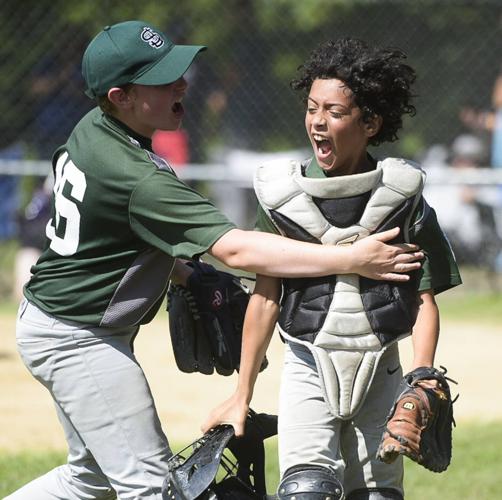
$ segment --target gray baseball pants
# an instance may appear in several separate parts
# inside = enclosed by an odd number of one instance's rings
[[[319,377],[313,356],[305,346],[288,342],[286,350],[281,384],[279,408],[279,456],[281,475],[290,467],[305,464],[325,466],[332,469],[343,484],[346,495],[357,490],[376,489],[391,489],[402,493],[403,465],[401,456],[391,465],[376,460],[376,453],[387,415],[393,404],[397,387],[402,378],[402,372],[397,344],[391,345],[382,356],[370,390],[361,408],[351,420],[336,419],[330,412],[324,399]]]
[[[53,398],[58,416],[64,430],[69,449],[67,463],[32,481],[6,498],[10,500],[29,500],[124,499],[161,499],[161,487],[167,471],[166,462],[171,453],[167,439],[162,429],[147,380],[132,351],[132,344],[138,328],[107,328],[87,327],[77,323],[59,321],[23,299],[19,310],[16,330],[18,350],[25,364],[34,377],[46,387]]]

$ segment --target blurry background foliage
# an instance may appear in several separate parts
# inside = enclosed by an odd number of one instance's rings
[[[492,84],[501,67],[501,0],[481,1],[295,0],[77,0],[0,0],[0,90],[3,97],[0,103],[0,150],[19,141],[28,158],[48,158],[55,146],[62,142],[76,121],[93,104],[83,94],[80,66],[82,52],[89,40],[105,25],[135,18],[151,22],[180,43],[206,44],[210,49],[201,56],[188,76],[192,85],[185,100],[187,109],[184,125],[189,134],[192,163],[206,162],[215,146],[235,147],[271,151],[308,146],[303,127],[303,104],[288,86],[298,66],[319,42],[348,35],[365,39],[371,43],[398,47],[405,51],[418,74],[416,104],[418,115],[406,121],[398,143],[385,146],[384,153],[413,157],[419,155],[422,149],[434,143],[448,143],[463,130],[457,113],[462,105],[488,107]]]

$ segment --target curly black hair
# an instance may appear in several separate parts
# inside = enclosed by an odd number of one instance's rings
[[[338,40],[325,42],[317,47],[310,55],[306,62],[299,67],[300,77],[291,81],[291,87],[295,90],[303,91],[302,95],[306,98],[315,79],[340,79],[352,91],[355,104],[361,109],[363,121],[367,123],[375,115],[382,117],[382,125],[378,133],[369,139],[369,144],[376,146],[384,142],[392,142],[398,139],[397,132],[402,126],[402,118],[404,114],[415,115],[416,109],[410,102],[414,96],[410,90],[416,78],[416,74],[413,68],[403,62],[407,56],[399,49],[371,47],[364,41],[353,38],[343,38]]]

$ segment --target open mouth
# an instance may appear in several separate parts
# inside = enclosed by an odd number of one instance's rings
[[[318,134],[313,134],[312,137],[315,143],[316,153],[319,158],[326,158],[333,153],[333,147],[331,141],[325,137]]]
[[[182,116],[184,113],[184,108],[181,102],[179,101],[178,101],[174,103],[171,109],[176,116]]]

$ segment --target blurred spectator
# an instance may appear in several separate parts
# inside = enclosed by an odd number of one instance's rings
[[[502,70],[494,83],[491,99],[492,109],[483,111],[467,107],[462,109],[460,113],[460,118],[463,123],[470,128],[476,131],[489,131],[491,136],[491,151],[489,163],[492,167],[498,168],[502,168]]]
[[[16,234],[15,214],[18,207],[18,183],[19,179],[17,176],[5,175],[0,175],[0,241],[13,238]]]
[[[16,255],[14,273],[15,277],[13,291],[13,298],[20,301],[23,296],[23,286],[29,279],[31,275],[31,267],[35,264],[39,257],[43,248],[45,240],[45,228],[50,216],[50,204],[52,185],[52,175],[45,180],[41,179],[35,187],[30,201],[25,208],[19,215],[18,224],[19,229],[18,234],[20,247]]]
[[[450,153],[448,147],[442,144],[434,144],[428,148],[419,159],[419,162],[425,170],[432,170],[437,168],[442,169],[447,165],[449,159]]]
[[[494,109],[493,114],[494,114],[492,128],[491,162],[493,167],[502,168],[502,72],[498,77],[495,83],[492,96],[492,104]]]
[[[471,134],[462,134],[455,138],[451,146],[450,156],[449,160],[451,166],[459,168],[476,168],[486,166],[487,153],[487,149],[482,139],[475,135]]]
[[[55,149],[64,143],[74,126],[84,114],[94,106],[93,101],[87,98],[83,92],[83,78],[81,74],[80,64],[75,62],[80,60],[74,55],[82,53],[78,35],[72,31],[69,39],[60,41],[57,52],[49,54],[38,62],[33,69],[31,76],[31,83],[29,88],[34,115],[30,127],[31,141],[35,148],[35,153],[39,159],[50,159]]]
[[[426,184],[425,196],[430,205],[435,208],[441,226],[447,235],[454,250],[459,264],[467,264],[485,267],[492,271],[496,268],[496,258],[502,248],[502,244],[495,219],[494,210],[497,205],[497,187],[475,187],[467,185],[434,182]],[[471,134],[464,134],[457,137],[451,145],[449,161],[443,165],[459,170],[474,169],[485,165],[487,149],[481,139]],[[438,162],[430,170],[437,169],[441,169]],[[429,170],[428,164],[424,163],[424,167]]]
[[[10,239],[15,237],[17,232],[16,217],[19,204],[19,195],[18,191],[20,177],[11,175],[0,175],[0,241]],[[21,143],[15,143],[0,150],[0,159],[11,160],[20,160],[23,156],[23,149]]]

